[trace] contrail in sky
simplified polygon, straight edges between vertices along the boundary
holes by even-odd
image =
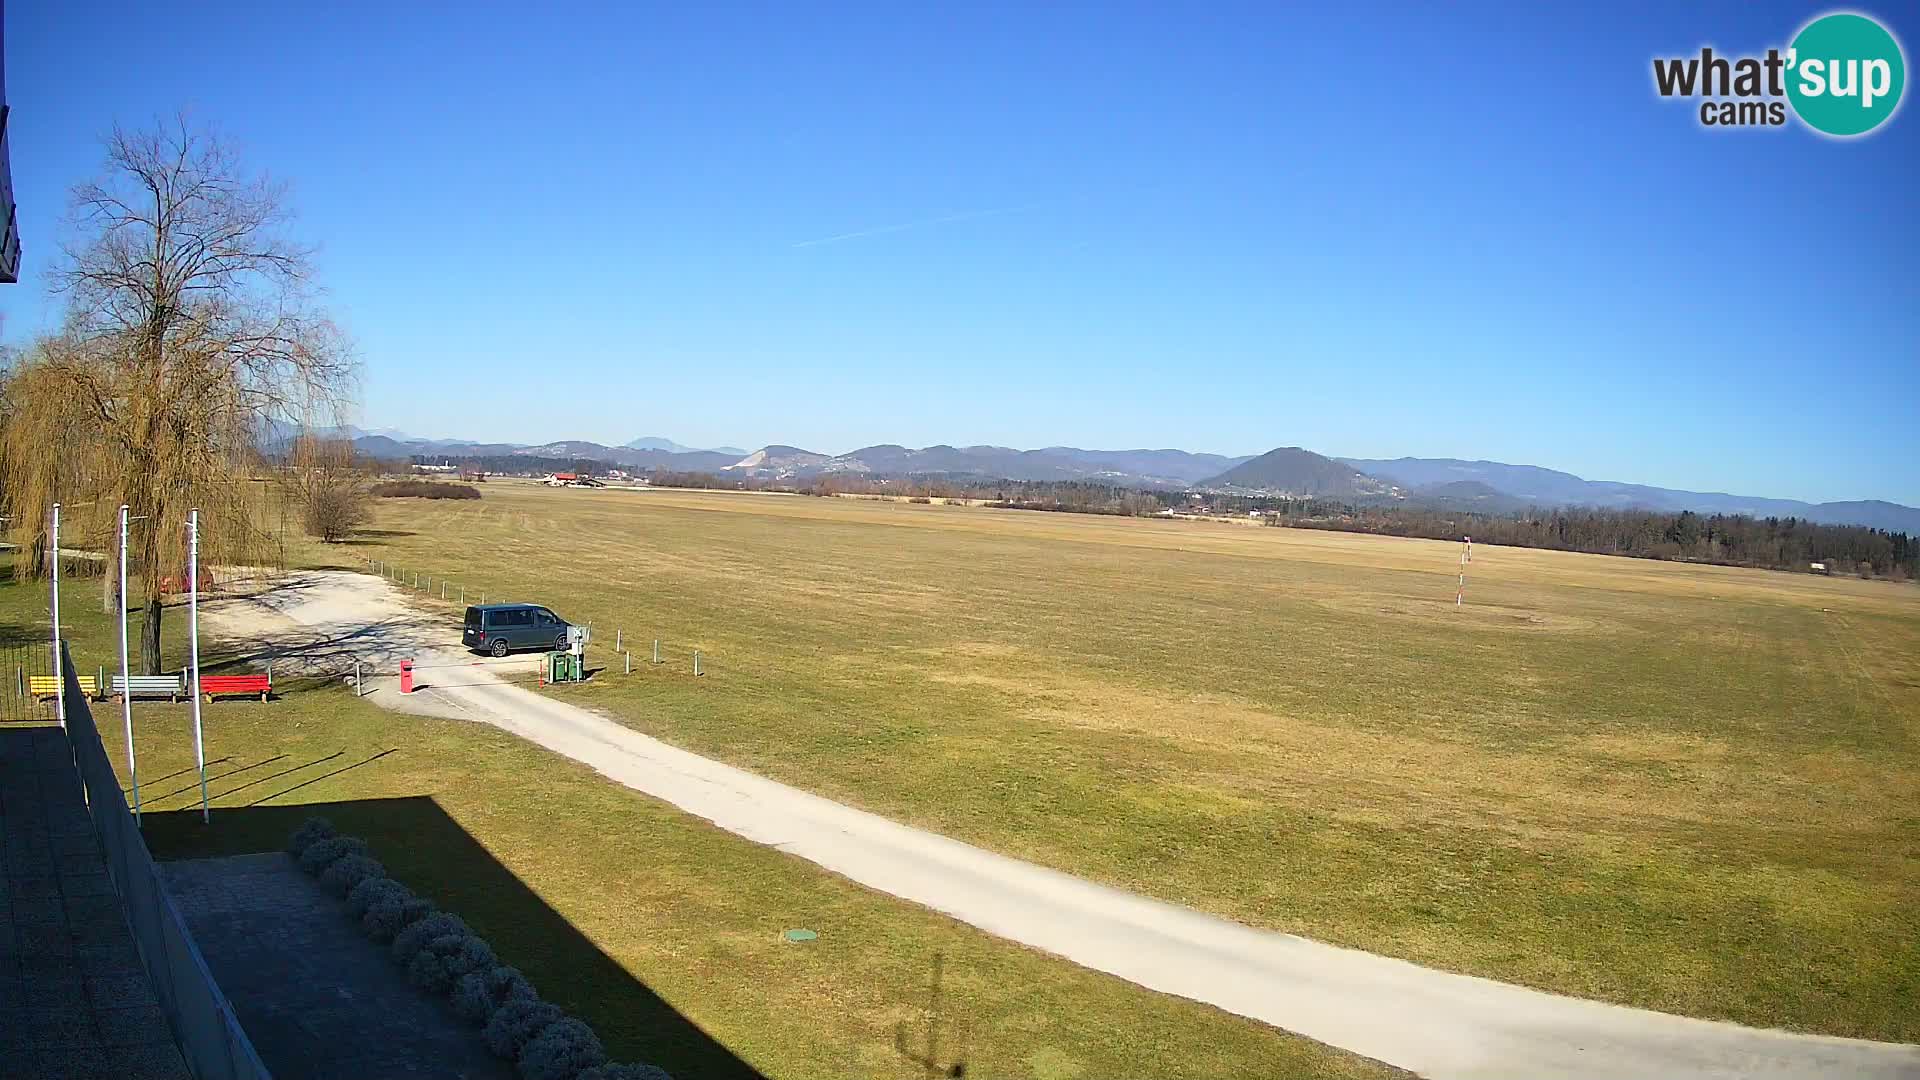
[[[1015,213],[1032,208],[1031,205],[1008,207],[966,212],[861,230],[796,243],[791,246],[797,249],[825,245],[855,239],[888,234],[937,225]]]

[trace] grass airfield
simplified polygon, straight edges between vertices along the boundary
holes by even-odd
[[[595,680],[556,691],[673,743],[977,844],[1247,922],[1447,968],[1622,1003],[1756,1024],[1880,1039],[1920,1037],[1920,589],[1913,586],[1476,545],[1464,608],[1453,608],[1459,544],[1338,533],[868,501],[693,492],[556,490],[494,481],[479,502],[383,500],[367,540],[317,555],[340,565],[370,555],[492,599],[537,601],[595,627]],[[612,648],[617,627],[634,655],[631,676]],[[667,662],[646,662],[658,636]]]

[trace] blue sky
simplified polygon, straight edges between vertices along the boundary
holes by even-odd
[[[1875,136],[1844,143],[1789,129],[1704,131],[1691,105],[1654,96],[1651,57],[1780,47],[1821,5],[1599,6],[1576,15],[1518,6],[1046,5],[928,5],[84,4],[15,1],[6,6],[6,76],[14,177],[26,250],[22,283],[0,292],[8,342],[56,326],[60,300],[45,293],[69,186],[98,169],[101,133],[186,108],[244,144],[249,160],[292,182],[301,237],[320,245],[321,278],[366,367],[361,423],[431,435],[519,441],[664,435],[695,445],[787,442],[834,452],[876,442],[1183,448],[1245,454],[1291,443],[1346,456],[1455,456],[1549,465],[1594,478],[1817,500],[1876,497],[1920,505],[1920,115],[1909,105]],[[1868,7],[1909,44],[1920,38],[1920,10]]]

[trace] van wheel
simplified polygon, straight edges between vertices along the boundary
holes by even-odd
[[[496,639],[491,646],[491,655],[497,658],[503,658],[509,655],[510,649],[508,643],[503,639]]]
[[[568,651],[569,647],[569,640],[567,634],[562,634],[558,636],[555,645],[555,651]]]

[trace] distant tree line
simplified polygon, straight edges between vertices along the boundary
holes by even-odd
[[[1908,580],[1920,575],[1920,537],[1861,526],[1821,524],[1794,517],[1770,517],[1580,508],[1536,509],[1513,515],[1474,514],[1409,507],[1301,507],[1296,510],[1282,509],[1268,520],[1273,524],[1418,537],[1450,539],[1466,535],[1491,543],[1633,557],[1805,571],[1812,562],[1824,563],[1831,573]]]

